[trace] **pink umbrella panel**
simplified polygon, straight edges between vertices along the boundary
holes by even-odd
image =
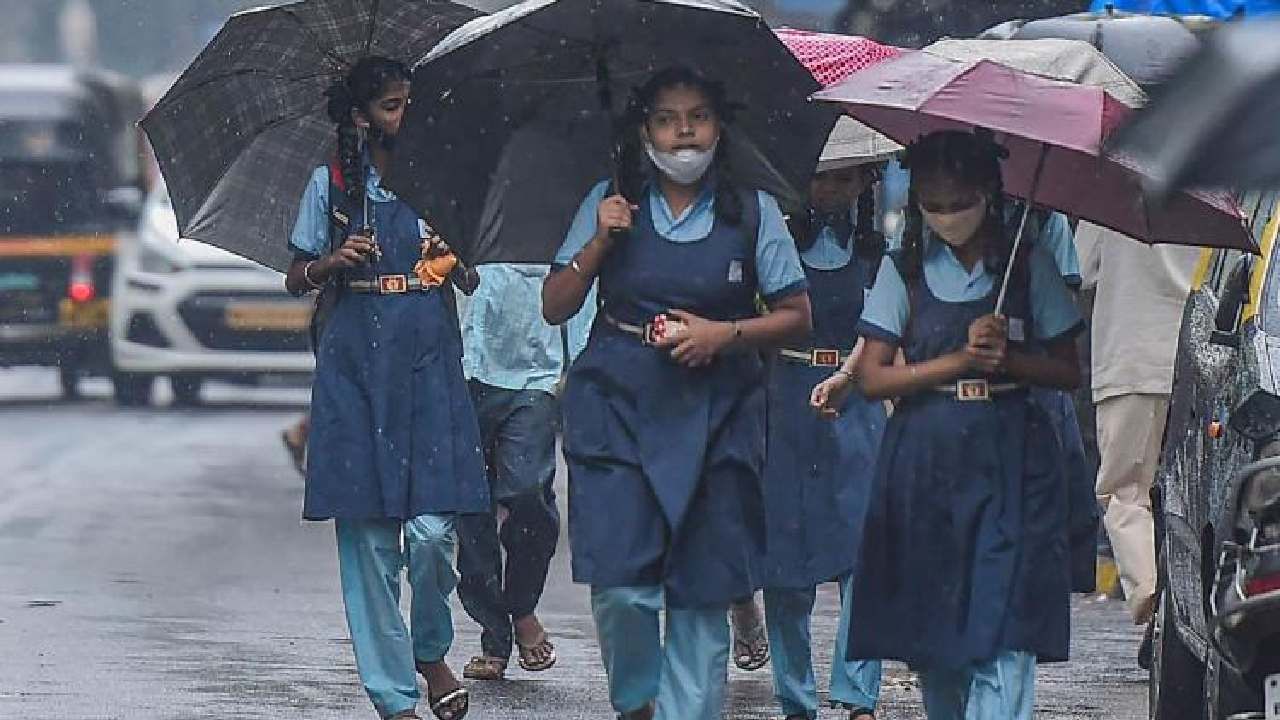
[[[901,56],[905,51],[901,48],[878,43],[865,37],[815,32],[781,27],[774,32],[791,52],[810,72],[823,87],[829,87],[844,80],[853,73],[880,62]]]
[[[1134,112],[1098,88],[1058,81],[1026,73],[986,60],[960,62],[921,52],[911,52],[852,73],[844,82],[815,94],[815,99],[841,104],[847,114],[904,145],[936,130],[991,128],[1011,155],[1004,165],[1004,185],[1008,193],[1112,229],[1145,242],[1235,248],[1256,252],[1257,247],[1238,205],[1229,195],[1196,191],[1181,193],[1159,207],[1149,204],[1142,187],[1148,173],[1135,160],[1103,151],[1105,140]],[[1043,165],[1037,182],[1037,168],[1043,157]]]

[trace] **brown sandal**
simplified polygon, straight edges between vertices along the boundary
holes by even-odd
[[[518,664],[522,669],[532,672],[539,672],[548,670],[556,664],[557,658],[555,648],[544,630],[538,642],[527,646],[517,642],[518,654]]]
[[[508,663],[508,659],[490,656],[474,656],[464,667],[462,676],[466,679],[488,681],[494,681],[503,680]]]

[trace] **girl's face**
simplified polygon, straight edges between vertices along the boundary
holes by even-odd
[[[849,210],[854,202],[874,181],[874,169],[868,165],[862,165],[817,173],[810,182],[810,203],[812,208],[821,213],[833,213]]]
[[[926,223],[935,234],[952,247],[962,247],[970,243],[978,234],[986,217],[991,190],[965,181],[946,172],[934,172],[913,178],[912,186],[918,206]]]
[[[721,125],[709,99],[702,91],[687,85],[676,85],[659,91],[644,126],[644,132],[657,151],[671,153],[683,150],[695,150],[706,152],[714,148],[720,136]]]
[[[409,81],[394,81],[389,83],[382,94],[366,106],[364,111],[353,110],[353,116],[358,126],[362,126],[377,131],[374,133],[385,137],[394,138],[398,133],[407,105],[410,88]]]

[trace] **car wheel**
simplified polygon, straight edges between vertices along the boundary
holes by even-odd
[[[1159,596],[1153,621],[1153,650],[1149,681],[1149,708],[1151,720],[1200,720],[1204,717],[1202,701],[1203,695],[1204,666],[1191,650],[1187,648],[1178,632],[1172,598],[1166,588]]]
[[[175,404],[183,406],[198,406],[201,402],[202,377],[189,375],[177,375],[169,377],[175,400]]]
[[[1206,720],[1227,720],[1236,714],[1260,710],[1263,705],[1260,681],[1256,691],[1227,663],[1212,649],[1204,674],[1204,694],[1206,710]]]
[[[154,377],[149,375],[116,371],[112,374],[111,379],[116,403],[121,406],[130,407],[146,406],[150,403]]]
[[[70,400],[80,399],[79,386],[79,382],[83,375],[82,371],[77,367],[70,365],[59,365],[59,380],[63,398]]]

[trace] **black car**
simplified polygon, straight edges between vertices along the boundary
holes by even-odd
[[[1152,718],[1177,719],[1275,718],[1280,697],[1280,283],[1279,245],[1275,241],[1280,224],[1276,193],[1261,193],[1245,198],[1262,252],[1257,256],[1234,250],[1204,250],[1183,316],[1170,411],[1156,483],[1155,500],[1160,593],[1152,629],[1153,648],[1150,689]]]

